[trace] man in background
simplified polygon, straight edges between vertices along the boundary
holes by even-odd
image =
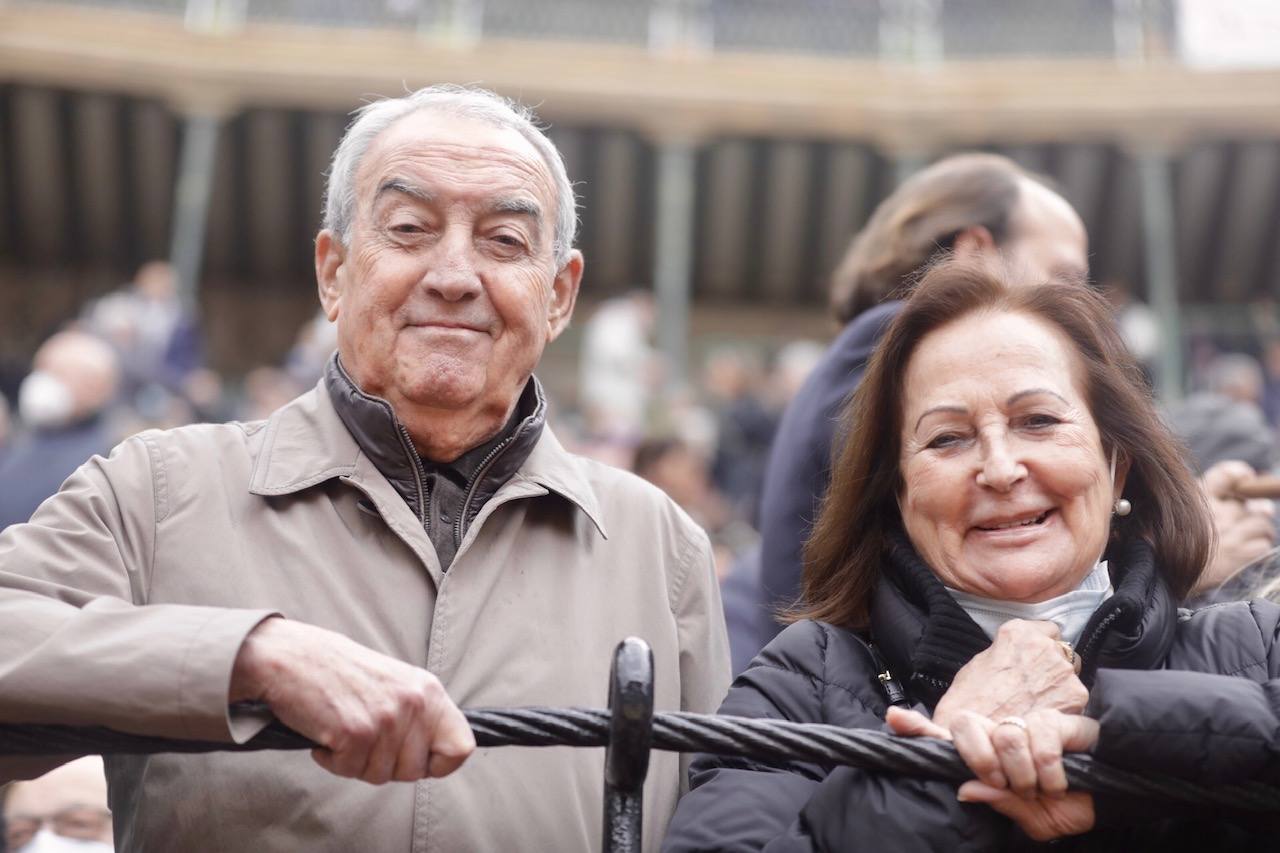
[[[25,431],[8,452],[0,454],[0,529],[28,520],[42,501],[54,494],[73,471],[95,454],[105,454],[115,444],[106,413],[116,396],[119,380],[117,360],[113,349],[96,337],[77,331],[64,331],[53,336],[36,351],[32,372],[24,379],[19,389],[18,416]]]

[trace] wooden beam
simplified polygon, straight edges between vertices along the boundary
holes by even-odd
[[[866,140],[891,149],[956,146],[998,138],[1003,142],[1073,141],[1136,136],[1179,143],[1211,127],[1219,134],[1270,136],[1280,132],[1280,71],[1199,72],[1173,64],[1133,66],[1090,60],[947,62],[931,72],[868,61],[768,54],[656,55],[640,47],[541,41],[485,40],[469,47],[425,39],[412,32],[252,24],[233,36],[190,33],[172,16],[10,2],[0,6],[0,79],[166,98],[183,110],[275,106],[346,110],[372,96],[394,94],[432,82],[475,82],[534,104],[548,120],[615,124],[663,137],[725,135]]]

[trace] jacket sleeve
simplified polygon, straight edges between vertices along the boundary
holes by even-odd
[[[1229,643],[1240,660],[1233,661],[1229,674],[1168,669],[1147,671],[1099,670],[1086,713],[1099,721],[1100,733],[1094,756],[1117,767],[1156,771],[1211,784],[1249,781],[1280,782],[1280,645],[1276,642],[1280,624],[1280,610],[1268,602],[1230,604],[1214,614],[1198,613],[1192,618],[1216,618],[1215,630],[1197,631],[1192,635],[1203,650],[1200,656],[1211,660],[1223,652],[1214,646]]]
[[[905,851],[998,849],[1010,825],[985,807],[957,803],[954,785],[868,773],[852,768],[833,769],[805,762],[769,765],[744,759],[699,755],[692,765],[690,791],[679,803],[662,850],[666,851],[768,851],[772,853],[808,853],[812,851],[900,850]],[[726,715],[823,723],[822,694],[825,689],[820,670],[806,666],[785,652],[797,639],[812,644],[821,629],[810,622],[787,629],[734,684],[719,712]],[[863,709],[840,723],[880,728],[880,716],[838,685],[830,689],[843,692],[840,698]]]
[[[10,526],[0,534],[0,697],[0,721],[100,725],[126,731],[181,738],[244,740],[256,733],[262,721],[230,720],[226,703],[232,667],[244,637],[271,612],[182,605],[145,605],[157,524],[157,478],[153,473],[151,440],[144,436],[127,440],[106,459],[94,457],[71,476],[58,494],[43,503],[28,523]],[[31,762],[0,761],[0,778],[32,774]]]

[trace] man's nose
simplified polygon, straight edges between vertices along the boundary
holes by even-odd
[[[478,296],[482,288],[473,254],[474,250],[468,235],[449,234],[436,246],[437,250],[428,259],[428,268],[423,275],[423,285],[431,296],[450,302],[464,301]]]
[[[981,441],[983,456],[977,476],[978,485],[1003,492],[1008,490],[1027,476],[1027,469],[1010,446],[1008,440],[1002,435],[988,435]]]

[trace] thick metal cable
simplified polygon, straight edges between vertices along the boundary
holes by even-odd
[[[927,738],[904,738],[869,729],[848,729],[829,725],[675,712],[654,714],[652,748],[680,752],[702,752],[781,764],[800,762],[857,767],[869,771],[914,776],[958,783],[974,778],[950,742]],[[223,751],[294,750],[313,747],[314,743],[276,722],[245,744],[176,740],[126,733],[100,727],[17,724],[0,725],[0,756],[109,754],[200,753]],[[1081,754],[1067,754],[1063,759],[1070,788],[1099,794],[1250,812],[1280,812],[1280,789],[1259,783],[1209,786],[1159,774],[1137,773],[1110,767]],[[608,743],[609,712],[595,709],[510,708],[465,710],[479,746],[547,746],[602,747]]]

